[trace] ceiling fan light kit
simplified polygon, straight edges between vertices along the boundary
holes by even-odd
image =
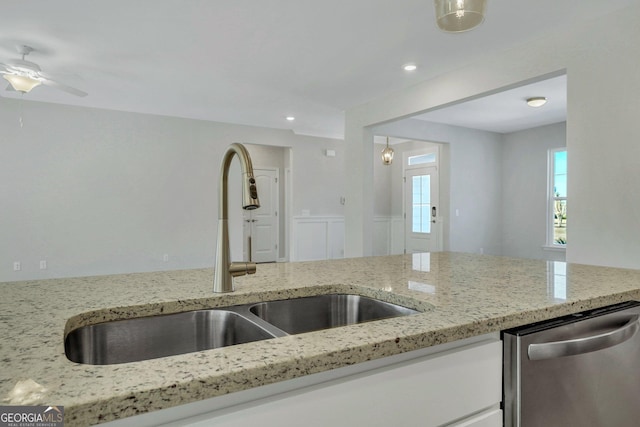
[[[472,29],[483,23],[486,10],[486,0],[435,0],[436,20],[438,26],[442,31],[449,32],[464,32]]]
[[[41,84],[55,88],[74,95],[84,97],[87,93],[77,89],[52,80],[41,72],[41,68],[35,63],[30,61],[25,60],[26,55],[35,50],[32,47],[24,45],[17,45],[16,50],[22,55],[22,59],[16,59],[9,61],[5,64],[0,63],[0,74],[11,84],[9,90],[13,89],[22,93],[27,93]]]
[[[28,76],[16,74],[4,74],[2,78],[6,79],[14,90],[24,93],[28,93],[35,87],[41,84],[41,82]]]

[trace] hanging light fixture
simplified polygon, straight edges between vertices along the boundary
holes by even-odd
[[[436,18],[438,27],[445,32],[462,32],[470,30],[483,22],[486,9],[486,0],[435,0]]]
[[[386,165],[391,165],[392,163],[393,158],[394,154],[394,150],[389,146],[389,139],[387,136],[386,141],[386,147],[382,150],[381,155],[383,164]]]

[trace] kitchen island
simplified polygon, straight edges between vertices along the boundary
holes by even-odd
[[[21,404],[62,405],[65,410],[65,426],[89,425],[172,407],[388,357],[551,318],[629,300],[640,299],[640,271],[553,262],[457,253],[433,253],[311,262],[259,264],[257,274],[236,279],[236,291],[228,294],[212,294],[212,269],[191,270],[1,283],[0,324],[2,340],[0,344],[0,399],[4,405]],[[322,294],[326,293],[352,293],[375,298],[416,309],[418,314],[140,362],[99,366],[76,364],[65,358],[64,335],[76,327],[112,320]],[[39,392],[16,397],[14,387],[22,380],[32,380],[40,386]]]

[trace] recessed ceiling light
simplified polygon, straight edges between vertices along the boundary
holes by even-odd
[[[404,70],[407,71],[415,71],[417,68],[418,67],[414,64],[405,64],[403,67]]]
[[[293,116],[286,116],[286,120],[289,121],[294,121],[295,119],[295,117]]]
[[[545,97],[531,97],[533,98],[528,98],[526,102],[530,107],[534,107],[535,108],[540,107],[546,104],[547,100]]]

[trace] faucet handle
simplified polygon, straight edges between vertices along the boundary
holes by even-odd
[[[229,272],[232,277],[236,277],[248,274],[255,274],[257,268],[256,263],[252,262],[232,262],[229,266]]]

